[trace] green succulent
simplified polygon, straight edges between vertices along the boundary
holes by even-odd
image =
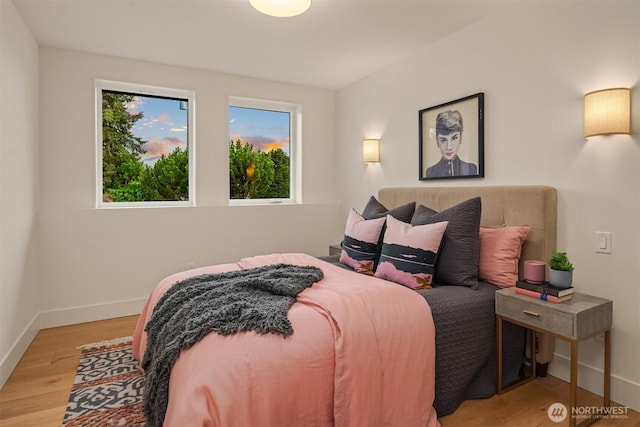
[[[549,268],[556,270],[565,271],[573,271],[574,268],[572,264],[569,260],[567,256],[566,252],[553,252],[549,262]]]

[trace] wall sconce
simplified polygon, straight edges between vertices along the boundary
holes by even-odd
[[[584,98],[585,111],[584,134],[585,139],[589,137],[598,135],[621,134],[630,134],[630,89],[624,88],[614,88],[595,91],[586,94]]]
[[[363,142],[363,163],[376,163],[380,162],[379,149],[379,139],[364,139]]]

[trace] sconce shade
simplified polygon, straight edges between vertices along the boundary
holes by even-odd
[[[311,5],[311,0],[249,0],[250,3],[255,9],[264,14],[275,17],[291,17],[299,15],[308,10]]]
[[[363,163],[375,163],[380,162],[379,149],[379,139],[364,139],[363,142]]]
[[[621,134],[630,134],[630,89],[626,88],[615,88],[595,91],[586,94],[584,100],[585,109],[584,134],[585,138],[598,135]]]

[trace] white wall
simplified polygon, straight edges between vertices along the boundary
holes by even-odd
[[[4,383],[38,330],[36,319],[38,308],[36,273],[37,266],[36,237],[36,219],[38,168],[37,155],[38,133],[38,46],[11,2],[0,1],[0,230],[0,388]]]
[[[640,71],[640,3],[635,1],[613,2],[525,2],[516,3],[497,16],[493,16],[443,39],[416,55],[339,91],[337,99],[337,145],[343,148],[338,159],[338,181],[353,184],[342,187],[343,217],[349,207],[362,208],[369,196],[385,186],[468,186],[545,184],[558,188],[558,249],[567,251],[575,265],[574,284],[580,291],[612,299],[614,303],[612,378],[612,398],[618,402],[640,410],[640,321],[637,313],[640,302],[640,191],[639,160],[640,100],[638,82]],[[418,110],[473,94],[485,92],[485,178],[477,179],[418,182]],[[583,95],[592,90],[619,86],[634,87],[633,136],[583,138]],[[591,340],[580,345],[579,385],[601,393],[602,343]],[[381,137],[381,164],[362,165],[361,142],[364,137]],[[568,380],[569,346],[558,341],[551,373]],[[595,254],[595,231],[612,231],[613,254]]]
[[[274,252],[305,252],[317,255],[327,255],[329,244],[339,241],[342,225],[333,163],[335,130],[335,92],[239,77],[206,71],[168,66],[42,47],[40,57],[41,165],[41,192],[39,218],[39,240],[42,324],[48,326],[136,313],[157,281],[171,273],[186,269],[189,262],[198,266],[235,261],[242,257]],[[94,82],[96,78],[191,90],[196,94],[196,208],[97,209],[93,208],[95,187]],[[267,206],[228,206],[228,145],[227,100],[229,95],[302,103],[303,115],[302,148],[303,204]]]

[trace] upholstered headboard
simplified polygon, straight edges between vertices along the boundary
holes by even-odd
[[[481,196],[482,209],[481,226],[511,226],[528,224],[531,228],[523,247],[519,269],[521,278],[524,270],[522,266],[524,260],[541,260],[547,262],[556,246],[556,211],[557,205],[555,188],[546,186],[492,186],[490,187],[425,187],[403,188],[384,188],[379,191],[378,200],[389,209],[414,201],[418,204],[422,204],[437,211],[440,211],[473,197]]]

